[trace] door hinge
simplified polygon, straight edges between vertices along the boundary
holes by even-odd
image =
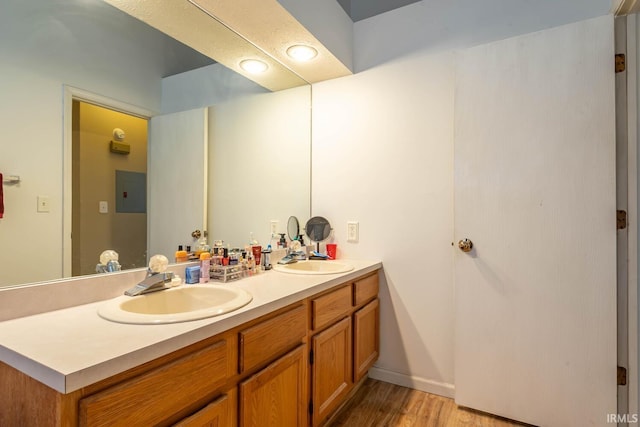
[[[625,229],[627,226],[627,212],[624,210],[617,210],[617,229],[620,230]]]
[[[623,72],[626,70],[626,61],[625,54],[616,54],[615,57],[615,71],[616,73]]]
[[[313,415],[313,400],[310,400],[309,403],[309,408],[308,406],[309,414]]]
[[[310,364],[314,364],[314,353],[312,349],[309,354],[309,362]]]
[[[623,385],[621,386],[627,385],[627,369],[623,367],[619,366],[617,368],[617,385]]]

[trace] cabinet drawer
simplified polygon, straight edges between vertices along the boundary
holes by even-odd
[[[379,289],[378,279],[378,275],[376,272],[375,274],[368,276],[354,282],[353,293],[353,305],[358,306],[374,298],[378,295]]]
[[[347,315],[351,309],[351,286],[345,286],[312,300],[312,316],[313,330],[317,330]]]
[[[301,305],[247,329],[240,331],[239,371],[242,373],[271,360],[300,343],[307,333],[306,305]]]
[[[155,425],[165,422],[193,404],[195,398],[210,395],[227,380],[229,357],[227,341],[222,340],[210,346],[195,352],[97,393],[80,400],[79,405],[79,416],[80,426],[113,426],[116,419],[118,425]]]

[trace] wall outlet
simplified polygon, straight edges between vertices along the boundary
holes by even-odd
[[[272,236],[276,235],[278,231],[278,227],[279,221],[277,220],[271,220],[270,223],[270,230],[271,236]]]
[[[359,240],[359,223],[355,221],[351,221],[347,223],[347,242],[357,243]]]
[[[46,213],[50,212],[50,201],[49,197],[45,196],[38,196],[37,199],[37,212],[42,213]]]
[[[99,204],[99,213],[104,214],[108,213],[108,202],[106,201],[100,201]]]

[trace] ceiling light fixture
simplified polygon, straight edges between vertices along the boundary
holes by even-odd
[[[316,57],[318,53],[316,49],[310,46],[304,45],[292,45],[287,50],[287,55],[295,60],[303,62],[308,61]]]
[[[240,67],[248,73],[257,74],[265,72],[268,68],[267,63],[259,60],[252,59],[248,59],[240,62]]]

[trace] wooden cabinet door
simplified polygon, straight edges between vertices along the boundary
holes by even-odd
[[[314,336],[312,340],[313,359],[312,372],[313,425],[318,426],[341,403],[348,393],[352,385],[352,338],[351,317],[347,317],[324,331]]]
[[[354,326],[354,382],[358,381],[366,374],[369,369],[378,358],[379,352],[379,300],[377,298],[355,313],[353,318]]]
[[[307,370],[306,345],[301,345],[240,384],[240,426],[273,427],[288,427],[303,426],[307,424]]]
[[[230,427],[236,425],[235,419],[236,415],[235,407],[236,403],[235,388],[233,391],[220,397],[196,413],[174,425],[174,427]]]

